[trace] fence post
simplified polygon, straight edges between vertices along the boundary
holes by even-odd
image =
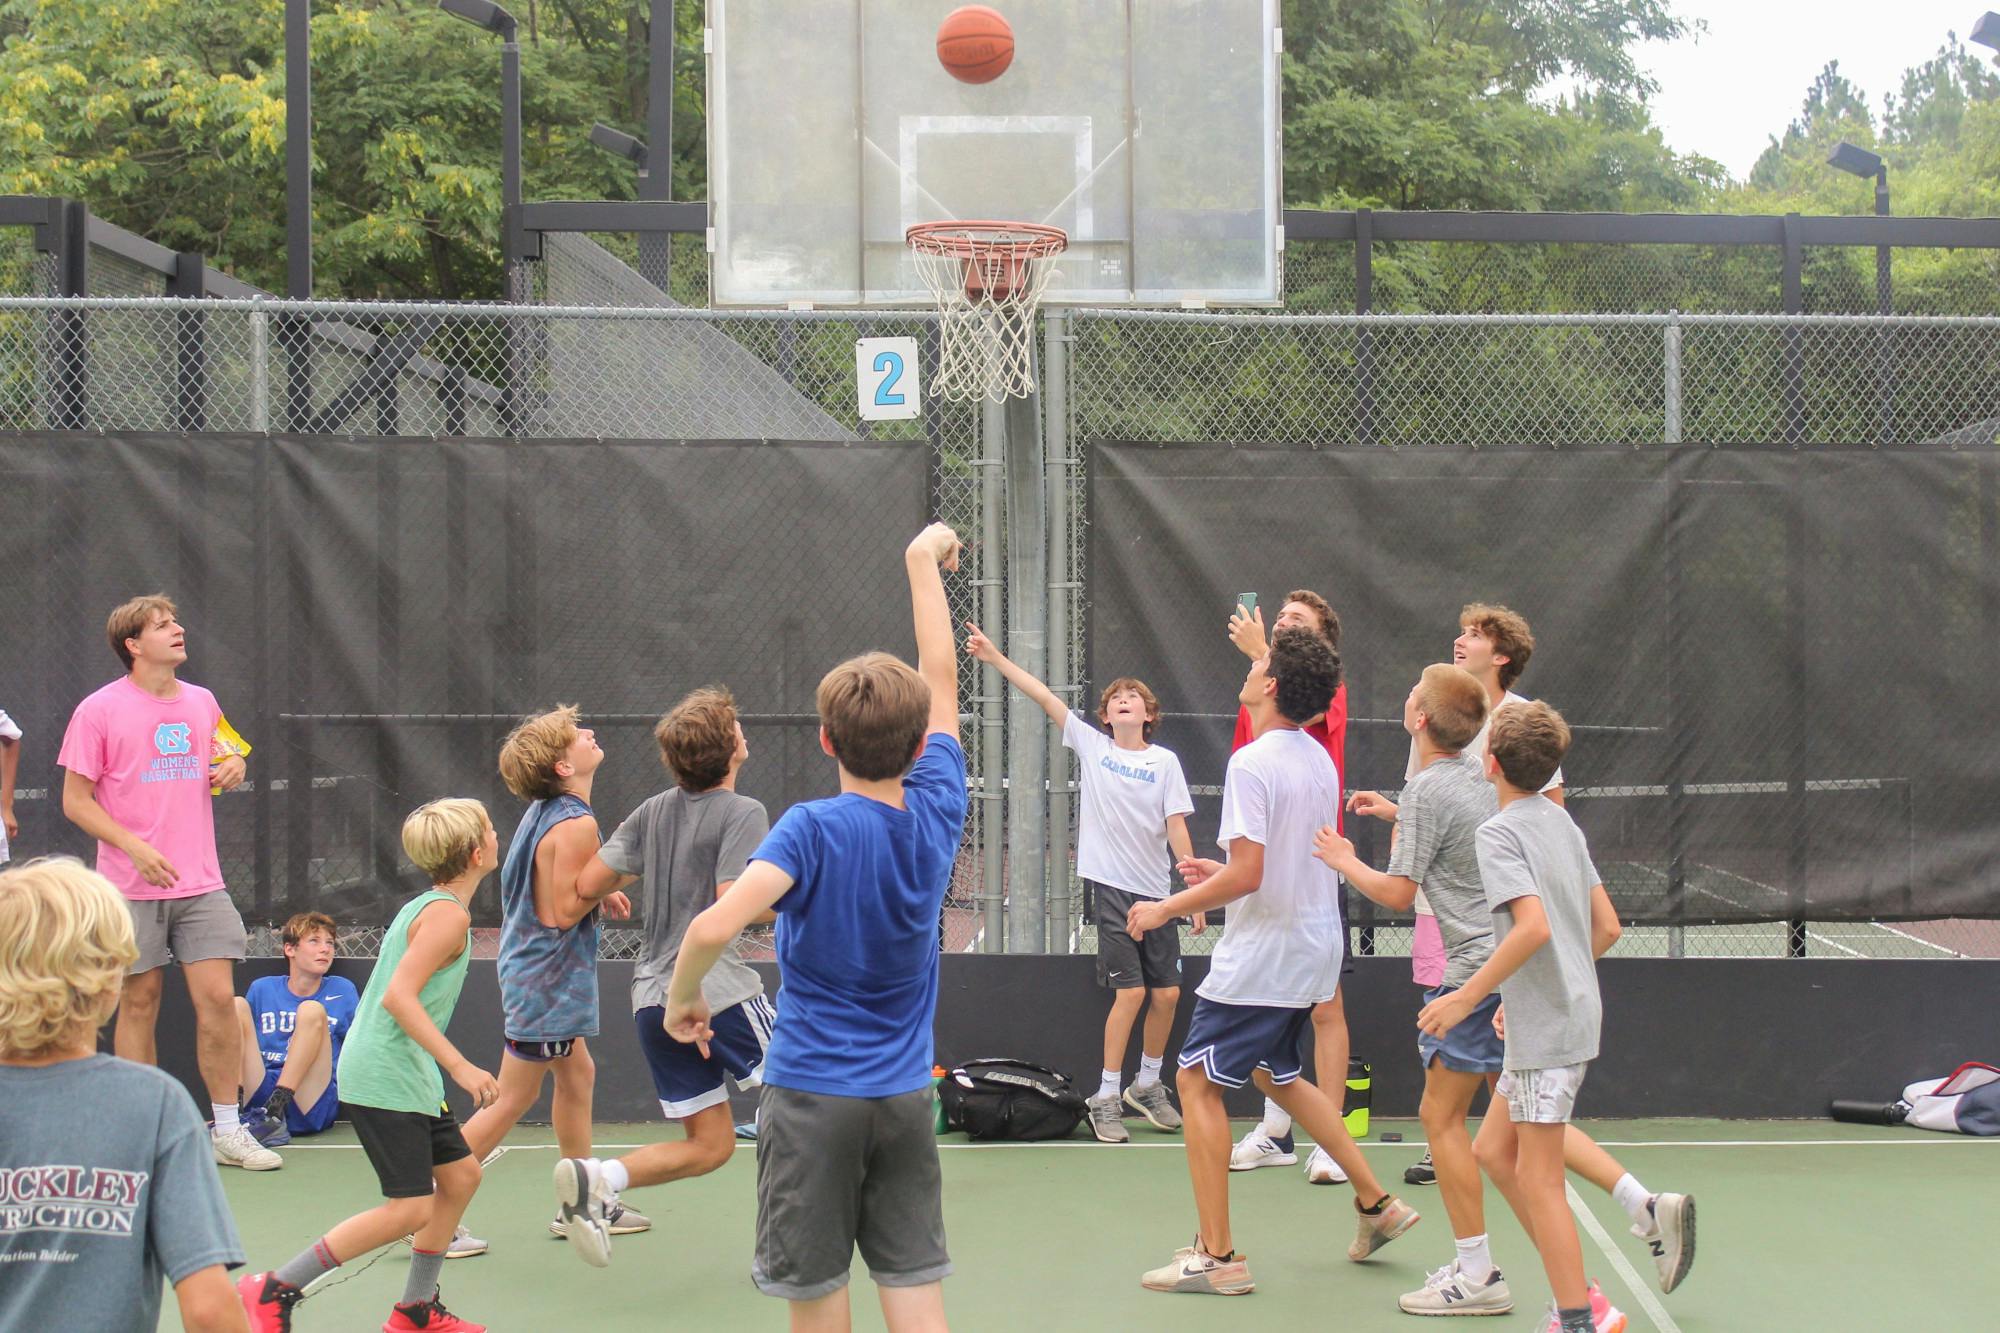
[[[1787,322],[1783,334],[1783,378],[1786,409],[1785,442],[1794,445],[1802,443],[1806,435],[1806,412],[1804,390],[1802,332],[1795,323]],[[1783,217],[1782,300],[1785,315],[1803,314],[1802,248],[1799,214],[1789,213]]]
[[[87,314],[78,309],[60,309],[51,320],[56,391],[54,397],[51,429],[85,429],[87,409]],[[57,257],[57,294],[66,297],[88,296],[88,209],[82,202],[69,200],[61,202]]]
[[[1070,562],[1072,525],[1076,520],[1069,503],[1071,472],[1067,375],[1070,339],[1068,314],[1057,309],[1046,316],[1042,381],[1048,526],[1047,678],[1054,693],[1075,707],[1078,667],[1070,648],[1070,599],[1077,587]],[[1071,953],[1072,885],[1070,827],[1070,751],[1061,744],[1047,744],[1048,817],[1047,822],[1048,952]]]
[[[981,937],[983,953],[1006,951],[1005,887],[1005,794],[1001,777],[1004,762],[1003,681],[995,667],[981,666],[981,766],[979,799],[985,803],[982,818]],[[1004,436],[1004,409],[983,398],[976,406],[981,449],[977,462],[981,507],[978,576],[982,624],[999,627],[1003,608],[1000,569],[1003,563],[1001,508],[1001,442]]]
[[[1686,694],[1687,613],[1683,566],[1685,561],[1683,504],[1685,459],[1679,450],[1666,458],[1663,550],[1666,587],[1664,689],[1666,752],[1663,757],[1667,796],[1667,897],[1666,901],[1668,957],[1685,956],[1685,914],[1690,814],[1686,789],[1692,737],[1687,729]],[[1669,334],[1678,334],[1678,329],[1670,325]],[[1678,443],[1678,431],[1670,442]]]
[[[1682,438],[1682,329],[1677,310],[1670,310],[1664,333],[1664,443],[1679,444]]]
[[[268,316],[262,308],[263,296],[252,297],[252,309],[249,315],[251,394],[251,431],[258,433],[269,433],[269,341]]]
[[[1003,405],[1007,540],[1005,653],[1028,673],[1047,680],[1047,554],[1049,538],[1045,500],[1046,477],[1037,392],[1023,398],[1009,397]],[[1011,908],[1006,919],[1008,952],[1037,954],[1046,950],[1048,932],[1045,885],[1046,809],[1044,798],[1049,730],[1047,718],[1015,692],[1007,692],[1007,881]]]
[[[206,401],[208,394],[206,355],[206,316],[198,310],[184,309],[176,314],[177,382],[175,420],[178,430],[198,432],[207,430]],[[197,252],[181,252],[176,255],[174,271],[168,286],[169,296],[195,301],[206,295],[206,268],[203,256]]]
[[[1375,369],[1371,329],[1364,325],[1356,329],[1356,437],[1358,443],[1366,445],[1375,443],[1374,398]],[[1372,211],[1364,208],[1355,212],[1355,314],[1364,316],[1372,311]]]

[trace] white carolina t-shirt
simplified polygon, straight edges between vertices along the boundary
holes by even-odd
[[[1165,829],[1168,817],[1192,813],[1193,805],[1180,761],[1172,751],[1154,744],[1137,751],[1118,748],[1110,735],[1090,724],[1080,713],[1072,712],[1065,721],[1061,742],[1079,756],[1082,794],[1077,851],[1077,874],[1084,879],[1152,899],[1169,896],[1173,861]]]
[[[1487,740],[1493,712],[1513,704],[1531,702],[1528,698],[1511,691],[1504,691],[1500,705],[1489,712],[1487,720],[1461,753],[1471,755],[1478,761],[1480,773],[1484,777]],[[1422,768],[1416,739],[1412,736],[1404,781],[1412,780]],[[1414,902],[1414,912],[1423,915],[1434,915],[1420,887]],[[1541,790],[1545,792],[1565,786],[1562,771],[1560,766]]]
[[[1342,791],[1339,773],[1323,745],[1297,729],[1274,729],[1236,752],[1228,762],[1218,840],[1226,852],[1232,840],[1248,837],[1266,849],[1261,888],[1228,905],[1224,931],[1198,995],[1220,1003],[1299,1008],[1330,1000],[1338,986],[1345,946],[1338,875],[1313,855],[1314,835],[1331,821]]]

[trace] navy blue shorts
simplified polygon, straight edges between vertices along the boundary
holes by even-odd
[[[707,1108],[728,1102],[728,1081],[740,1088],[759,1087],[764,1059],[776,1013],[768,997],[759,995],[711,1016],[710,1056],[703,1057],[697,1046],[674,1040],[663,1028],[664,1008],[652,1005],[635,1012],[634,1018],[641,1046],[652,1076],[663,1115],[670,1120],[685,1119]]]
[[[340,1110],[336,1082],[330,1081],[317,1104],[309,1110],[303,1110],[295,1100],[287,1105],[286,1118],[288,1131],[294,1135],[308,1135],[323,1132],[332,1126]],[[275,1086],[282,1066],[267,1067],[265,1079],[246,1104],[255,1107],[265,1106]]]
[[[1210,1081],[1232,1089],[1244,1086],[1258,1067],[1266,1070],[1274,1083],[1288,1083],[1300,1077],[1306,1052],[1312,1040],[1311,1007],[1297,1008],[1227,1004],[1199,996],[1177,1062],[1181,1070],[1199,1066]]]
[[[1496,991],[1479,1004],[1467,1017],[1441,1039],[1418,1030],[1418,1049],[1422,1066],[1428,1069],[1436,1055],[1445,1069],[1460,1073],[1499,1074],[1504,1068],[1504,1041],[1494,1031],[1493,1018],[1501,1003],[1501,995]],[[1459,988],[1440,986],[1424,991],[1424,1004],[1429,1003]]]

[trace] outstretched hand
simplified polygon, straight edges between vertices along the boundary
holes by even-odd
[[[1399,807],[1375,790],[1356,791],[1349,799],[1347,808],[1350,813],[1374,817],[1393,822],[1398,818]]]
[[[1177,862],[1176,869],[1187,886],[1191,888],[1197,887],[1218,873],[1223,869],[1223,863],[1211,859],[1188,857]]]
[[[909,550],[922,551],[935,559],[941,569],[947,572],[955,571],[958,567],[961,543],[955,531],[950,525],[940,522],[934,522],[926,527],[911,543]]]
[[[1338,833],[1330,824],[1319,828],[1314,841],[1314,854],[1322,863],[1337,871],[1352,863],[1356,853],[1352,842]]]
[[[1269,645],[1260,608],[1245,609],[1239,602],[1232,614],[1227,632],[1232,643],[1249,658],[1254,661],[1264,656],[1268,651]]]
[[[968,620],[965,624],[969,632],[965,644],[965,652],[979,662],[990,664],[996,663],[1000,657],[998,649],[984,633],[977,624]]]

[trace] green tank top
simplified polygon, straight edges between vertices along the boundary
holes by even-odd
[[[409,931],[418,914],[435,902],[456,902],[453,894],[434,888],[404,905],[384,935],[381,953],[370,976],[352,1026],[342,1046],[336,1074],[337,1094],[343,1102],[383,1109],[437,1116],[444,1105],[443,1077],[437,1062],[406,1031],[381,1004],[391,978],[407,950]],[[440,1031],[446,1030],[466,976],[471,954],[468,928],[466,945],[455,960],[432,975],[420,991],[420,1004]]]

